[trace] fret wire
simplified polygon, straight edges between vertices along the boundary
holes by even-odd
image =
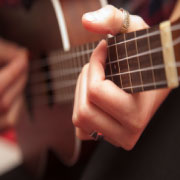
[[[136,38],[132,38],[124,41],[122,42],[117,43],[117,45],[130,42],[133,41],[145,38],[147,37],[147,35],[142,35],[137,37],[136,35]],[[160,31],[159,30],[148,34],[149,37],[150,35],[150,37],[153,36],[160,34]],[[114,44],[111,45],[107,47],[110,47],[116,45]],[[136,32],[136,31],[135,30],[135,32]]]
[[[73,70],[74,74],[73,72],[74,76],[75,80],[78,76],[78,72],[76,72],[77,66],[76,59],[75,55],[72,60]],[[74,54],[76,51],[75,47],[73,50]]]
[[[148,51],[141,53],[136,54],[138,55],[129,56],[128,59],[134,58],[138,56],[142,56],[147,55],[150,53],[153,54],[154,53],[161,52],[162,51],[162,47],[157,47],[159,48],[152,49],[149,51]],[[180,38],[178,38],[175,40],[174,41],[173,45],[175,45],[179,43],[180,42]],[[127,59],[128,58],[123,58],[121,59],[116,60],[118,61],[123,61]],[[112,62],[110,62],[109,60],[108,64],[110,63],[114,63]],[[79,55],[75,56],[78,57],[78,56]],[[50,59],[52,58],[50,57],[49,57]],[[51,62],[50,64],[52,64]]]
[[[95,47],[95,42],[92,42],[92,48],[94,51]]]
[[[86,54],[84,54],[85,62],[86,65],[89,61],[89,58],[88,53]],[[87,52],[88,48],[87,50],[87,44],[86,45],[85,43],[84,48]]]
[[[78,59],[80,63],[80,67],[82,68],[84,64],[82,63],[84,63],[82,57],[82,53],[79,57],[78,55]],[[79,46],[79,52],[81,52],[81,50],[82,46]]]
[[[82,68],[84,66],[86,62],[85,61],[84,54],[81,55],[82,63]],[[82,48],[80,48],[82,53],[84,51],[84,49],[83,45],[79,46]]]
[[[88,62],[88,54],[84,54],[84,61],[86,65]],[[88,51],[87,50],[87,46],[85,45],[83,45],[84,50]]]
[[[51,55],[51,63],[58,63],[56,62],[61,61],[70,60],[73,56],[77,56],[77,54],[71,53],[71,51],[67,51],[69,52],[66,52],[62,55],[61,56],[60,60],[57,61],[57,55]],[[83,55],[81,54],[83,53],[88,54],[86,53],[90,53],[92,52],[94,48],[91,50],[82,52],[78,52],[78,57],[79,56]],[[120,42],[116,45],[121,44],[125,42],[129,42],[135,40],[135,39],[135,38],[133,38],[126,41]],[[149,33],[150,37],[151,36],[159,34],[159,31],[155,32],[157,33],[152,32],[154,33]],[[136,38],[136,39],[138,39],[144,38],[146,36],[144,35],[142,36],[140,36]],[[114,46],[115,44],[111,45],[106,47],[109,47]],[[42,66],[46,66],[44,63]],[[35,63],[37,60],[34,60]],[[94,44],[94,43],[95,42],[91,43]],[[65,51],[60,51],[63,52]],[[56,53],[55,51],[54,53]]]
[[[54,78],[53,72],[57,70],[56,69],[62,69],[62,64],[59,60],[59,64],[58,62],[56,67],[53,63],[51,66],[52,66],[54,70],[55,67],[55,70],[51,71],[51,77],[52,75],[55,80],[57,78]],[[60,83],[62,80],[61,78],[62,78],[59,74],[58,72],[58,77],[57,77]],[[59,59],[60,59],[60,55],[63,53],[61,51],[58,58]],[[53,82],[53,87],[54,85],[55,84],[57,80]],[[37,80],[36,81],[39,79],[33,78]],[[55,99],[56,99],[56,98],[55,97]]]
[[[150,40],[149,36],[148,36],[147,37],[148,43],[149,54],[150,60],[150,64],[153,68],[152,54],[150,52],[151,49]],[[156,89],[156,85],[155,78],[154,70],[152,70],[152,76],[154,84],[154,88]],[[146,29],[147,36],[148,34],[149,34],[149,29]]]
[[[51,55],[51,62],[53,63],[57,63],[59,61],[64,61],[68,59],[70,59],[74,56],[76,56],[76,54],[72,53],[70,52],[72,51],[69,51],[65,53],[63,53],[65,54],[61,56],[60,60],[57,61],[57,60],[56,56],[57,57],[56,53],[60,52],[59,51],[55,51],[52,53],[56,55]],[[159,34],[159,31],[155,32],[148,34],[151,36]],[[90,53],[94,50],[93,49],[85,52],[78,52],[81,53]],[[133,39],[127,40],[127,42],[135,40],[134,37]],[[140,38],[140,39],[145,37],[144,35],[142,36],[137,37]],[[35,60],[34,59],[34,63],[37,63],[35,62],[40,60],[39,59]],[[41,62],[42,65],[40,66],[46,66],[45,64]],[[180,26],[177,26],[179,27],[175,29],[177,29],[180,28]],[[121,42],[117,44],[123,43],[124,42]],[[107,47],[113,46],[114,45],[111,45]],[[65,51],[60,51],[63,52]]]
[[[77,68],[81,69],[81,65],[79,61],[79,56],[78,55],[79,49],[80,48],[76,47],[76,56]],[[77,74],[78,76],[80,72],[78,72]]]
[[[87,53],[88,63],[90,59],[90,53]],[[89,43],[86,43],[86,49],[89,50]]]
[[[79,57],[81,56],[78,56],[79,50],[79,46],[77,46],[77,54],[76,55],[78,67],[82,67],[81,64]]]
[[[60,83],[64,82],[65,81],[65,77],[60,75],[60,74],[60,73],[64,73],[64,62],[61,61],[59,62],[61,67],[61,72],[60,70],[57,74],[61,76],[59,77],[60,81]],[[62,91],[61,94],[62,96]],[[63,52],[63,54],[64,54],[64,53]],[[56,98],[55,97],[55,99],[56,99]]]
[[[108,63],[110,63],[110,67],[110,71],[111,75],[113,74],[112,71],[112,64],[110,62],[110,58],[110,52],[108,47],[107,49],[107,57]],[[111,77],[112,82],[114,79],[115,78]],[[108,38],[106,38],[106,42],[108,42]]]
[[[147,55],[150,53],[154,54],[153,53],[161,52],[162,51],[162,47],[158,47],[160,48],[156,48],[149,51],[144,51],[146,52],[139,53],[136,55],[129,56],[127,59],[127,57],[120,59],[115,60],[119,62],[121,61],[125,61],[125,60],[134,58],[142,56]],[[114,62],[110,62],[108,63],[112,63]]]
[[[115,35],[115,39],[116,49],[116,54],[117,60],[119,56],[117,48],[117,39]],[[120,77],[120,81],[121,87],[123,87],[122,80],[121,74],[120,76],[119,74]],[[119,64],[119,62],[117,62],[118,64],[119,73],[121,72]]]
[[[143,82],[142,78],[142,74],[140,70],[140,74],[141,88],[143,92],[144,90]],[[139,56],[137,56],[138,66],[139,70],[142,69],[140,67],[140,63]],[[137,40],[135,40],[136,48],[137,55],[139,54],[138,49]],[[137,36],[136,33],[137,32],[134,32],[135,38]]]
[[[127,65],[129,73],[129,80],[131,88],[131,92],[133,93],[132,83],[131,79],[130,70],[128,57],[127,46],[126,41],[125,43],[125,49],[127,60]],[[125,34],[123,34],[124,38],[125,42],[126,40]]]

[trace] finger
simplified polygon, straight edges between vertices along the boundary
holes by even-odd
[[[17,97],[19,97],[20,94],[22,94],[23,90],[24,89],[27,78],[27,75],[25,71],[8,89],[5,93],[0,100],[0,114],[5,113],[7,112],[15,101]]]
[[[104,81],[105,77],[104,69],[104,65],[106,57],[106,44],[103,40],[94,51],[90,60],[88,75],[88,84],[87,93],[89,101],[94,104],[98,106],[99,108],[107,113],[115,119],[118,119],[121,123],[127,127],[134,129],[136,129],[133,127],[138,125],[138,122],[134,121],[134,125],[130,120],[129,116],[132,115],[128,112],[132,112],[136,111],[136,106],[135,101],[132,95],[126,93],[118,87],[112,82],[108,80]]]
[[[72,120],[73,122],[75,118],[76,120],[77,116],[77,112],[78,106],[79,102],[78,104],[79,98],[79,94],[80,84],[81,74],[79,74],[78,80],[77,80],[75,92],[74,102],[73,111]]]
[[[20,48],[15,44],[9,42],[2,39],[0,39],[0,62],[8,62],[12,60],[16,57],[19,52]]]
[[[84,14],[82,18],[82,22],[85,28],[86,28],[90,31],[103,34],[110,34],[114,35],[120,32],[121,29],[123,24],[123,12],[113,6],[109,5],[107,5],[99,10],[92,12]],[[143,19],[138,16],[130,15],[130,25],[128,29],[128,32],[135,31],[135,30],[147,28],[148,26],[143,20]]]
[[[102,40],[94,51],[90,59],[89,69],[88,76],[92,74],[93,73],[94,73],[93,76],[93,81],[97,82],[101,81],[105,79],[105,73],[104,71],[105,63],[107,55],[107,46],[106,41]]]
[[[89,82],[88,95],[89,101],[111,116],[118,121],[124,126],[128,128],[133,131],[137,131],[141,130],[140,124],[141,126],[142,124],[141,119],[137,119],[140,114],[141,113],[134,113],[136,112],[138,108],[135,100],[132,95],[125,92],[118,87],[112,82],[108,80],[103,81],[97,83],[93,80],[93,76],[92,74],[89,78],[91,79],[91,82]],[[133,118],[132,114],[137,114]]]
[[[78,120],[75,124],[75,126],[81,129],[85,132],[90,132],[94,131],[102,133],[104,135],[104,139],[118,147],[122,147],[128,150],[132,148],[137,140],[139,136],[140,133],[132,133],[125,128],[116,120],[115,120],[110,116],[96,107],[91,104],[91,105],[84,107],[86,106],[81,107],[80,106],[81,110],[78,114]],[[83,139],[89,139],[88,135],[83,133],[84,134],[80,134],[80,138]]]
[[[11,62],[0,71],[0,85],[1,83],[0,90],[0,96],[2,97],[4,93],[9,87],[12,83],[16,81],[16,80],[21,74],[27,70],[27,64],[28,66],[27,57],[27,53],[23,50],[18,52],[20,53],[19,54],[11,60]]]
[[[79,113],[80,115],[82,110],[83,111],[85,107],[88,112],[88,106],[90,105],[87,99],[87,86],[88,74],[89,64],[88,64],[83,67],[79,81],[79,89],[78,100],[78,104],[75,116],[73,117],[73,121],[74,125],[79,124]],[[87,127],[83,129],[86,129],[86,132],[90,132],[93,130],[89,128],[89,130]]]
[[[79,102],[80,97],[81,99],[80,87],[80,83],[82,83],[81,78],[82,80],[82,75],[84,75],[84,70],[83,73],[81,72],[78,78],[76,86],[75,95],[74,104],[73,113],[72,120],[74,124],[75,124],[78,118],[78,114]],[[88,132],[86,132],[81,129],[77,127],[76,128],[76,135],[79,139],[84,140],[92,140],[92,139],[88,134]]]
[[[11,107],[8,112],[0,116],[0,129],[6,128],[7,127],[14,126],[19,117],[20,112],[22,108],[23,100],[22,96],[19,96],[15,101]]]
[[[122,143],[122,147],[126,147],[126,143],[125,141],[127,140],[128,132],[122,127],[121,126],[119,122],[115,120],[110,116],[107,113],[103,112],[88,101],[87,96],[87,83],[88,79],[89,65],[86,65],[83,69],[81,73],[81,77],[79,83],[79,91],[78,108],[76,113],[76,117],[73,122],[76,127],[78,127],[88,134],[85,135],[84,133],[80,132],[80,138],[84,139],[88,139],[90,138],[86,135],[89,134],[93,131],[101,132],[102,133],[107,137],[111,144],[117,141],[116,145],[120,143]],[[98,48],[97,46],[97,51],[101,46],[101,42]],[[124,136],[119,136],[119,135],[123,135]],[[112,139],[111,141],[109,140]]]

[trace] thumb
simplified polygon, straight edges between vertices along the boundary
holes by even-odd
[[[120,32],[121,29],[123,24],[123,12],[113,6],[109,5],[106,6],[96,11],[87,13],[83,15],[82,20],[83,25],[87,30],[98,33],[103,34],[110,34],[114,35]],[[128,29],[128,33],[129,32],[141,29],[147,28],[148,26],[141,17],[133,15],[130,15],[130,25]]]

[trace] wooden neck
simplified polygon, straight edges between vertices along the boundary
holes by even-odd
[[[129,93],[136,93],[142,91],[168,87],[166,71],[165,73],[164,57],[162,45],[162,40],[159,25],[151,28],[137,31],[125,34],[118,35],[107,39],[108,47],[108,56],[107,56],[105,72],[106,78],[114,82],[118,86]],[[36,96],[36,99],[45,95],[50,98],[45,99],[50,103],[72,101],[74,96],[74,92],[77,78],[83,66],[88,63],[91,55],[98,42],[93,42],[73,48],[69,52],[59,51],[49,54],[48,58],[45,58],[32,64],[32,74],[30,78],[31,92],[30,94]],[[177,42],[180,35],[180,25],[178,21],[172,25],[172,30],[173,42]],[[174,46],[175,58],[177,63],[180,62],[180,43],[176,43]],[[178,67],[178,76],[180,76],[180,68]],[[43,70],[39,71],[39,67],[41,67],[44,66]]]

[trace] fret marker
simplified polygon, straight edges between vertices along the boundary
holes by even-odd
[[[165,21],[160,24],[160,30],[161,40],[163,51],[163,56],[165,68],[166,75],[168,87],[170,88],[174,88],[178,86],[179,85],[178,76],[176,65],[175,56],[173,45],[172,34],[171,30],[171,26],[170,21]]]

